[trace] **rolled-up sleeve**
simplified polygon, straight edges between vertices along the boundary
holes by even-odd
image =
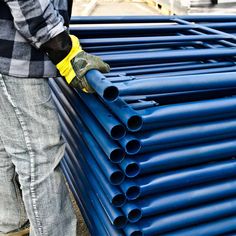
[[[9,7],[14,20],[15,27],[23,37],[27,39],[32,45],[38,48],[43,44],[60,33],[65,30],[64,22],[63,18],[54,7],[50,0],[0,0],[5,2]]]

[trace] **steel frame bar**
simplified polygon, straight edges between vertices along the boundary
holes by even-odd
[[[102,224],[106,230],[108,235],[122,236],[122,235],[119,229],[117,229],[114,227],[112,227],[110,220],[106,214],[103,207],[99,201],[97,197],[92,191],[91,187],[83,172],[75,172],[71,162],[70,158],[68,158],[64,160],[66,163],[74,179],[75,186],[77,186],[84,189],[89,189],[88,193],[88,197],[87,201],[89,198],[98,216],[103,220]],[[68,157],[68,155],[65,156]]]
[[[89,148],[92,155],[97,164],[98,164],[104,175],[110,183],[114,185],[118,185],[122,182],[124,181],[124,175],[120,169],[118,169],[116,165],[108,160],[105,155],[102,151],[100,147],[88,132],[87,130],[80,125],[74,126],[69,116],[64,112],[62,107],[59,103],[55,97],[54,97],[60,116],[66,124],[70,130],[72,130],[74,133],[79,132],[85,142]],[[78,120],[76,120],[77,125],[78,124]]]
[[[176,212],[174,211],[179,210],[185,209],[190,207],[199,206],[203,204],[210,203],[214,201],[236,196],[236,180],[224,180],[223,182],[204,185],[190,188],[185,190],[173,192],[168,193],[157,196],[156,195],[152,196],[153,195],[131,202],[129,202],[122,207],[124,213],[130,222],[134,223],[138,222],[141,218],[153,216],[163,214]]]
[[[83,142],[80,136],[77,133],[78,137],[76,140],[77,144],[78,145],[74,145],[74,148],[77,149],[78,153],[81,153],[82,156],[86,156],[86,160],[88,164],[90,167],[90,171],[94,174],[97,179],[99,179],[99,183],[104,192],[109,200],[113,205],[118,207],[122,206],[125,202],[126,200],[123,193],[120,191],[118,187],[111,184],[107,181],[105,177],[100,168],[93,158],[91,153]],[[73,142],[75,142],[71,137],[70,134],[74,131],[69,131],[67,127],[65,126],[63,122],[62,123],[62,128],[64,133],[67,134],[68,141]],[[94,172],[93,169],[97,169]],[[76,135],[75,133],[72,135]]]
[[[235,176],[236,174],[235,170],[236,166],[236,162],[233,158],[232,160],[219,162],[220,163],[206,164],[195,167],[190,167],[185,169],[185,171],[181,170],[173,171],[168,173],[168,172],[160,174],[156,174],[135,179],[132,180],[136,185],[140,187],[141,194],[139,196],[141,197],[156,193],[162,193],[166,191],[192,186],[198,184],[205,183]]]
[[[143,176],[147,174],[154,173],[159,173],[165,171],[175,170],[177,168],[192,166],[197,164],[201,164],[206,163],[212,161],[219,161],[224,160],[227,158],[234,157],[236,152],[236,139],[229,139],[231,140],[226,140],[209,143],[204,143],[199,145],[189,146],[185,148],[181,147],[177,149],[173,149],[160,152],[154,152],[141,155],[138,155],[134,157],[126,157],[120,165],[123,171],[129,178],[133,178],[141,175]]]
[[[214,89],[236,87],[236,72],[230,72],[226,73],[216,73],[208,74],[207,77],[204,75],[195,75],[189,76],[189,75],[178,77],[179,76],[165,77],[165,79],[159,78],[151,78],[143,80],[136,80],[128,81],[124,83],[116,83],[116,85],[119,89],[121,95],[131,95],[156,94],[176,92],[192,91],[195,90]]]
[[[236,206],[236,198],[231,198],[233,199],[228,199],[223,201],[210,204],[211,205],[197,207],[195,208],[167,215],[160,216],[156,216],[152,218],[143,219],[139,223],[143,235],[156,235],[163,234],[167,232],[176,230],[177,229],[194,225],[197,225],[201,223],[204,223],[226,217],[232,216],[235,214]],[[125,229],[126,235],[133,235],[126,231],[130,227],[132,230],[132,225],[128,225]]]
[[[180,230],[174,231],[176,232],[171,232],[167,234],[164,235],[166,236],[185,236],[194,235],[203,236],[208,235],[215,236],[220,235],[231,236],[235,235],[236,227],[236,217],[234,216],[230,217],[225,217],[222,219],[207,223],[191,227],[186,229]]]
[[[89,199],[86,192],[85,194],[85,191],[79,191],[76,189],[80,189],[77,182],[75,182],[74,178],[66,161],[64,160],[68,157],[67,156],[65,152],[65,157],[61,160],[60,165],[61,168],[69,186],[72,193],[78,205],[86,223],[90,233],[101,234],[99,233],[104,233],[104,235],[108,235],[108,233],[105,228],[102,222],[98,219],[97,214],[92,204],[88,199]],[[92,227],[94,226],[94,222],[99,224],[98,227]],[[95,212],[92,215],[91,212]],[[93,221],[90,220],[92,219]]]
[[[71,191],[72,192],[77,204],[79,205],[80,211],[81,211],[87,226],[91,234],[100,235],[100,234],[109,236],[109,235],[104,226],[103,223],[99,217],[97,217],[97,214],[92,204],[87,195],[88,194],[83,191],[79,191],[77,190],[81,188],[76,186],[79,184],[75,182],[74,178],[71,173],[71,171],[67,164],[65,160],[67,157],[65,153],[65,158],[61,159],[60,166],[66,179]],[[93,213],[93,214],[90,213],[94,212]],[[94,226],[95,223],[95,228]]]
[[[138,133],[133,135],[140,143],[141,147],[140,151],[141,153],[151,151],[159,150],[181,146],[189,145],[217,140],[223,140],[221,139],[231,138],[235,137],[236,123],[236,119],[229,119],[227,120],[214,121],[205,123],[199,123],[187,126],[180,127],[176,127],[160,130],[148,131],[144,133]]]
[[[85,181],[85,185],[90,186],[92,191],[87,191],[91,198],[92,196],[91,200],[92,202],[95,197],[97,199],[96,202],[100,202],[101,206],[104,210],[111,224],[115,226],[118,229],[122,228],[126,225],[127,221],[127,220],[121,211],[117,208],[111,205],[111,204],[106,197],[104,192],[99,188],[99,184],[95,177],[94,177],[93,173],[89,172],[88,166],[87,166],[85,162],[81,161],[83,160],[81,156],[69,145],[67,145],[67,153],[68,157],[67,162],[71,161],[71,165],[70,168],[73,172],[76,180],[81,179],[84,183]]]
[[[102,127],[94,120],[95,118],[91,116],[91,114],[79,99],[75,99],[76,97],[74,94],[72,89],[70,89],[67,85],[66,90],[66,92],[61,94],[59,89],[57,89],[57,92],[60,93],[60,99],[64,98],[65,103],[67,98],[71,106],[75,109],[76,113],[85,124],[91,124],[86,126],[95,139],[109,159],[110,159],[114,162],[120,162],[124,157],[124,153],[123,151],[117,144],[114,140],[112,140]],[[64,92],[64,87],[60,87]],[[100,135],[99,137],[95,134],[99,133]],[[67,108],[70,108],[69,104],[68,104]],[[58,85],[60,85],[59,82]],[[56,86],[53,87],[56,88]]]

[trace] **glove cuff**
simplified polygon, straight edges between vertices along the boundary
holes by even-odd
[[[56,65],[57,69],[59,70],[61,75],[64,76],[68,84],[72,83],[71,82],[76,76],[75,72],[72,66],[71,60],[79,53],[83,50],[82,49],[80,45],[79,41],[77,37],[73,35],[70,35],[71,40],[72,44],[71,50],[70,51],[65,58]]]

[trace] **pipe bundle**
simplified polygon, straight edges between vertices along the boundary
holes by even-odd
[[[110,73],[103,75],[95,70],[88,71],[86,77],[96,93],[87,94],[69,87],[62,78],[50,80],[54,100],[58,109],[64,138],[68,144],[65,156],[61,163],[63,171],[79,205],[92,235],[124,235],[128,236],[151,235],[190,235],[196,236],[205,235],[225,235],[229,233],[236,233],[236,162],[235,158],[236,146],[236,74],[235,70],[236,40],[231,25],[236,25],[236,16],[217,16],[205,17],[185,16],[181,17],[128,17],[76,18],[72,20],[71,31],[80,37],[82,46],[86,51],[98,55],[111,65]],[[83,25],[95,23],[97,26]],[[80,23],[80,27],[75,26]]]

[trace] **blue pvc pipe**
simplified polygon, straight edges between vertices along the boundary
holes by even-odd
[[[229,120],[224,120],[208,122],[204,123],[190,125],[188,126],[176,127],[160,130],[148,131],[144,133],[138,133],[133,135],[141,143],[141,148],[140,152],[144,152],[157,150],[180,146],[200,143],[213,141],[218,139],[222,139],[235,137],[236,133],[236,119],[227,119]]]
[[[169,190],[175,189],[179,189],[185,187],[191,186],[202,183],[207,183],[213,181],[222,179],[232,177],[236,175],[236,161],[233,159],[228,161],[224,161],[217,163],[209,164],[205,164],[200,166],[192,167],[175,171],[163,173],[164,174],[156,174],[135,179],[132,180],[136,185],[140,187],[141,195],[139,196],[145,196],[150,194],[159,193]],[[130,189],[127,187],[128,191]]]
[[[134,132],[135,132],[141,129],[143,122],[141,117],[138,113],[125,103],[123,99],[119,98],[117,100],[111,103],[106,103],[106,104],[115,115],[119,118],[129,131]]]
[[[141,193],[140,188],[134,181],[127,179],[120,185],[120,187],[122,191],[125,195],[128,201],[129,200],[133,200],[137,199],[140,195]]]
[[[236,232],[236,216],[231,216],[233,217],[226,217],[222,219],[207,223],[191,227],[185,229],[172,232],[165,234],[162,235],[165,236],[190,236],[188,235],[197,236],[207,236],[205,235],[217,236],[221,235],[228,236],[234,236],[236,235],[235,230]]]
[[[144,126],[150,124],[155,123],[155,128],[168,126],[171,124],[177,125],[186,123],[212,119],[214,116],[221,115],[222,119],[225,115],[226,118],[230,113],[235,115],[236,109],[236,96],[231,97],[222,98],[207,100],[190,102],[167,105],[163,106],[159,106],[138,111],[138,113],[143,118]]]
[[[80,99],[81,98],[77,98],[76,101],[70,100],[71,103],[77,103],[73,106],[77,106],[80,111],[77,113],[90,132],[96,140],[97,142],[103,150],[110,158],[114,162],[118,163],[119,162],[123,159],[124,154],[121,152],[121,148],[119,148],[115,141],[110,139],[107,134],[103,131],[103,127],[97,122],[95,118],[85,106]],[[138,140],[134,137],[130,135],[126,135],[126,136],[118,140],[120,144],[128,154],[134,154],[138,153],[141,147],[139,140]],[[70,107],[68,103],[67,105],[64,105],[64,107]],[[60,94],[60,98],[64,97],[62,96],[64,95]],[[126,107],[125,110],[129,110]],[[135,111],[131,112],[135,114]],[[55,90],[56,86],[54,86]],[[133,122],[132,117],[131,120]],[[136,117],[133,118],[136,119]]]
[[[122,96],[122,99],[127,102],[132,102],[136,101],[140,99],[147,100],[152,100],[156,101],[160,104],[163,105],[167,105],[180,103],[184,103],[193,101],[197,101],[213,99],[226,97],[235,96],[235,91],[236,87],[231,87],[227,88],[223,88],[213,89],[191,91],[168,93],[159,94],[139,95]],[[158,124],[156,124],[157,126],[158,128]]]
[[[118,146],[114,140],[111,140],[109,136],[105,131],[95,120],[95,119],[82,102],[77,98],[72,89],[71,90],[68,86],[66,87],[60,87],[60,89],[57,88],[59,87],[54,84],[55,85],[51,87],[54,88],[54,92],[56,91],[60,94],[59,98],[65,102],[67,98],[70,103],[72,107],[73,106],[76,111],[77,114],[84,123],[97,142],[108,157],[108,158],[114,162],[121,162],[125,155],[122,149]],[[70,108],[69,104],[67,103],[65,107]],[[59,90],[62,89],[62,92]],[[99,134],[99,138],[98,136],[97,134]]]
[[[124,174],[119,170],[115,164],[110,162],[106,157],[106,156],[94,139],[82,125],[77,118],[75,121],[77,125],[75,126],[70,119],[70,118],[63,109],[63,107],[58,103],[60,102],[56,99],[58,98],[53,97],[59,112],[60,116],[64,122],[63,127],[66,126],[71,130],[69,131],[73,131],[74,135],[71,133],[70,139],[72,144],[73,142],[76,146],[76,141],[78,138],[77,132],[81,136],[87,145],[94,159],[97,163],[102,171],[104,175],[110,183],[114,185],[118,185],[122,182],[124,181]],[[76,139],[72,140],[72,138],[73,137]]]
[[[123,83],[115,83],[119,88],[121,95],[129,95],[158,94],[165,93],[180,92],[197,90],[225,88],[236,87],[236,82],[235,75],[236,77],[236,72],[229,72],[227,73],[222,73],[208,74],[207,77],[204,75],[193,75],[189,76],[189,75],[178,77],[180,76],[167,77],[163,78],[152,78],[140,80],[134,80]]]
[[[119,230],[112,226],[112,225],[109,220],[109,219],[104,211],[104,210],[96,196],[91,190],[90,186],[86,178],[85,179],[81,172],[79,173],[78,171],[77,175],[78,177],[78,172],[80,177],[81,178],[74,178],[76,177],[75,172],[71,171],[73,170],[73,166],[72,166],[69,158],[68,158],[64,160],[68,167],[68,171],[70,172],[74,179],[74,186],[78,189],[84,189],[82,190],[88,189],[88,196],[89,197],[85,198],[87,202],[90,198],[90,200],[98,216],[102,221],[102,224],[106,230],[108,235],[122,236],[122,234]]]
[[[182,25],[170,24],[168,25],[161,25],[155,26],[151,25],[139,26],[141,25],[131,26],[118,26],[120,27],[109,26],[103,27],[105,26],[97,26],[81,27],[71,26],[70,29],[70,33],[74,35],[79,36],[82,40],[83,38],[96,37],[106,37],[111,38],[116,36],[120,36],[123,37],[129,35],[136,36],[145,35],[153,35],[163,33],[170,33],[183,32],[190,29],[197,29],[197,26]]]
[[[107,80],[105,78],[99,71],[95,70],[91,70],[86,73],[86,78],[89,84],[96,92],[98,94],[104,99],[110,102],[116,100],[119,95],[119,91],[118,91],[117,87],[112,84]]]
[[[135,77],[135,79],[142,79],[155,78],[153,77],[160,78],[172,76],[178,76],[191,75],[196,75],[205,74],[203,75],[214,73],[220,73],[231,72],[235,72],[236,68],[236,66],[233,66],[229,67],[216,68],[202,69],[194,70],[184,71],[172,72],[156,73],[144,75],[140,75]]]
[[[223,201],[214,203],[207,205],[185,210],[167,215],[160,216],[156,216],[149,218],[144,219],[139,222],[139,226],[144,236],[161,235],[166,232],[175,230],[181,228],[206,222],[224,218],[230,216],[235,215],[236,209],[236,198],[231,198],[233,199],[228,199]],[[129,228],[129,224],[125,229],[126,235],[130,235],[130,232],[127,232],[127,228]],[[131,227],[132,229],[132,224]]]
[[[86,94],[82,92],[78,92],[79,95],[82,100],[93,114],[97,119],[99,122],[111,137],[111,138],[115,139],[119,139],[125,136],[126,132],[126,130],[124,127],[111,113],[101,102],[98,98],[93,95],[95,94]]]
[[[92,204],[88,199],[88,197],[84,195],[86,194],[87,195],[88,194],[83,191],[78,191],[75,186],[73,176],[72,176],[64,159],[62,159],[60,165],[61,168],[69,186],[77,203],[85,221],[91,235],[105,235],[109,236],[101,220],[97,215],[94,208],[93,208]]]
[[[158,73],[176,71],[187,71],[197,69],[204,69],[226,67],[230,67],[234,65],[234,63],[230,62],[219,62],[215,63],[203,63],[192,65],[181,65],[164,67],[160,68],[156,67],[152,68],[154,67],[148,68],[150,67],[144,68],[140,68],[132,69],[122,70],[122,74],[124,72],[127,76],[141,75],[154,73]],[[119,71],[115,72],[118,73],[119,73]],[[110,74],[107,74],[110,76],[111,72]]]
[[[132,44],[150,43],[154,43],[161,42],[159,43],[168,42],[176,42],[197,41],[215,41],[225,39],[231,39],[232,37],[233,36],[221,35],[183,35],[179,36],[162,36],[158,37],[154,36],[150,37],[136,37],[116,38],[103,38],[81,39],[80,43],[84,46],[104,46],[113,45]]]
[[[77,133],[78,137],[76,139],[76,146],[73,147],[78,150],[77,151],[81,153],[82,157],[84,156],[87,158],[85,159],[90,167],[91,170],[94,174],[97,179],[99,179],[99,183],[110,202],[115,206],[119,207],[123,205],[124,204],[126,200],[124,194],[120,191],[118,187],[110,184],[107,180],[96,162],[87,147],[82,140],[81,136],[78,135],[78,133]],[[62,126],[64,134],[67,135],[67,138],[70,139],[70,143],[72,144],[74,143],[74,139],[72,139],[71,135],[70,137],[71,133],[66,126],[62,124]],[[76,135],[75,133],[72,135]],[[97,171],[92,171],[95,170]]]
[[[106,197],[104,192],[103,192],[99,186],[99,183],[94,176],[92,172],[90,172],[86,163],[81,160],[82,158],[79,153],[74,153],[68,144],[67,148],[68,160],[67,158],[68,163],[70,160],[71,164],[70,169],[74,174],[75,175],[77,181],[79,179],[83,181],[83,182],[87,182],[86,186],[90,186],[92,191],[88,191],[89,196],[93,198],[91,199],[97,198],[105,212],[108,218],[112,225],[119,229],[124,227],[126,225],[127,221],[126,217],[123,214],[119,209],[114,206],[111,205],[111,204]],[[80,158],[80,160],[77,159]]]
[[[224,199],[231,197],[236,197],[236,180],[232,179],[231,181],[227,179],[222,182],[218,182],[201,186],[197,186],[192,188],[186,189],[180,191],[172,192],[166,194],[149,196],[131,203],[133,204],[129,212],[134,209],[139,209],[143,217],[154,216],[154,215],[163,214],[168,212],[172,213],[177,210],[180,210],[194,206],[199,206],[202,204],[210,203],[217,200]],[[126,207],[127,203],[123,208]]]
[[[169,212],[173,212],[177,210],[182,210],[190,207],[197,206],[208,203],[218,200],[236,196],[236,180],[227,180],[223,182],[194,187],[189,189],[160,195],[151,195],[141,199],[131,202],[129,202],[122,207],[124,213],[131,223],[138,222],[141,218],[148,217],[156,215],[165,214]]]
[[[104,61],[105,61],[112,66],[114,65],[119,66],[120,66],[128,64],[132,65],[137,64],[143,64],[167,62],[174,61],[172,62],[179,61],[197,60],[212,59],[220,59],[227,58],[236,56],[236,49],[232,48],[220,48],[216,49],[184,49],[186,50],[180,49],[181,50],[164,51],[157,53],[152,51],[148,53],[137,53],[139,52],[126,54],[125,55],[121,54],[105,55],[101,56]]]
[[[77,91],[76,91],[79,96],[93,114],[109,135],[114,139],[119,139],[125,136],[126,131],[122,124],[113,116],[110,112],[100,101],[94,94],[87,94],[83,92]],[[62,78],[58,78],[57,81],[64,90],[67,91],[67,86],[65,82]],[[52,81],[52,84],[54,87],[56,83]],[[73,98],[76,99],[76,98],[77,97]]]
[[[150,173],[154,173],[171,170],[184,167],[208,162],[210,161],[223,160],[230,157],[234,157],[236,152],[236,139],[232,139],[230,140],[223,140],[211,143],[205,143],[198,145],[191,146],[184,147],[186,148],[181,147],[177,149],[173,149],[160,152],[154,152],[136,156],[133,158],[126,157],[124,161],[120,164],[123,170],[127,176],[131,177],[135,177],[138,175],[145,175]]]
[[[200,46],[203,44],[200,42],[177,42],[175,43],[169,42],[165,43],[158,43],[138,44],[138,47],[137,44],[120,45],[110,46],[87,46],[87,47],[82,45],[83,49],[87,52],[92,52],[90,53],[99,52],[107,52],[121,50],[128,50],[137,49],[137,47],[140,49],[160,48],[166,47],[176,49],[174,48],[191,46],[193,47]]]

